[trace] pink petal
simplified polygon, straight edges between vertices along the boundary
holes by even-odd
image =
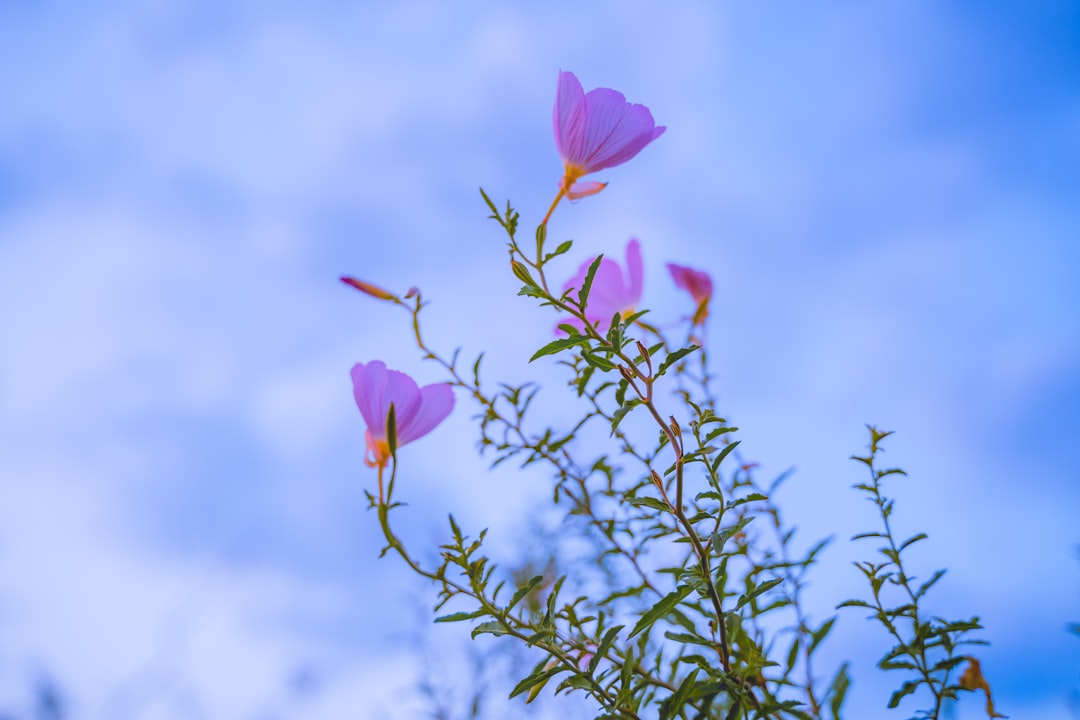
[[[454,407],[454,397],[450,384],[440,383],[425,386],[419,390],[421,401],[415,412],[403,422],[398,423],[398,444],[403,445],[427,434],[448,416]]]
[[[688,291],[691,296],[698,304],[710,298],[713,292],[713,285],[710,277],[707,273],[668,262],[667,266],[677,286]]]
[[[382,361],[374,361],[366,365],[359,363],[352,368],[351,374],[354,386],[354,396],[358,407],[372,436],[378,439],[384,439],[386,434],[386,419],[391,403],[395,406],[396,422],[399,428],[403,427],[417,411],[421,403],[421,393],[415,382],[407,375],[397,371],[388,370]]]
[[[569,189],[564,187],[567,198],[571,200],[577,200],[581,198],[596,194],[603,190],[608,183],[593,181],[575,182]],[[560,183],[561,187],[565,185],[565,177]]]
[[[554,133],[557,150],[565,162],[570,160],[570,149],[583,136],[586,119],[586,106],[584,90],[576,77],[572,72],[560,71],[553,117]]]
[[[581,146],[580,164],[585,167],[587,172],[593,172],[624,163],[640,152],[644,147],[663,132],[664,128],[657,128],[649,109],[641,104],[630,105],[622,94],[606,88],[598,88],[585,95],[587,120]]]

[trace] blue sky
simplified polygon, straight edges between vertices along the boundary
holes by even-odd
[[[866,422],[896,431],[888,456],[912,475],[898,490],[898,524],[932,537],[918,562],[951,568],[935,599],[942,614],[980,613],[988,627],[984,666],[1002,709],[1014,717],[1066,718],[1080,683],[1080,643],[1063,625],[1080,620],[1080,491],[1074,457],[1080,425],[1080,13],[1074,3],[830,2],[799,6],[687,3],[675,9],[639,2],[522,6],[407,2],[379,7],[337,4],[157,2],[5,4],[0,10],[0,626],[0,712],[18,709],[42,672],[57,678],[75,718],[421,718],[422,701],[402,699],[417,671],[416,637],[427,631],[422,588],[393,560],[377,561],[378,531],[361,494],[374,480],[361,462],[363,429],[347,383],[351,364],[378,358],[429,383],[443,379],[411,350],[403,317],[342,287],[335,278],[350,273],[400,290],[417,284],[431,300],[429,337],[438,348],[486,351],[492,379],[559,381],[553,367],[524,364],[549,335],[552,318],[515,296],[502,239],[478,199],[477,185],[516,203],[528,228],[547,210],[560,172],[549,125],[558,70],[648,104],[667,133],[628,165],[604,172],[605,192],[559,210],[551,232],[577,240],[565,274],[593,252],[621,255],[628,237],[639,237],[646,263],[645,302],[667,317],[685,311],[662,266],[672,260],[708,269],[727,310],[714,314],[712,357],[724,408],[742,429],[744,450],[770,474],[796,467],[785,496],[806,538],[866,530],[871,508],[848,489],[861,478],[848,456],[864,447]],[[549,493],[544,476],[485,472],[463,397],[453,419],[415,447],[400,483],[414,499],[407,533],[434,546],[448,510],[469,526],[520,543],[527,509]],[[861,591],[842,541],[827,555],[813,592],[824,616],[834,599]],[[885,647],[868,645],[862,618],[845,614],[829,651],[870,666]],[[863,669],[852,692],[853,708],[879,708],[892,680]],[[978,718],[978,703],[968,701],[954,717]]]

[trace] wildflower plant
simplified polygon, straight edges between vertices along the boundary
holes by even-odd
[[[422,388],[376,361],[353,368],[354,391],[367,429],[368,464],[378,468],[379,495],[368,492],[390,550],[437,589],[436,622],[463,623],[474,638],[487,633],[529,649],[534,665],[521,668],[507,694],[527,704],[543,693],[583,693],[600,718],[642,719],[841,718],[852,673],[847,663],[825,668],[819,652],[838,622],[861,622],[855,611],[825,612],[807,605],[804,590],[830,541],[825,539],[803,546],[778,501],[782,477],[767,483],[741,452],[738,430],[719,410],[705,342],[714,284],[706,272],[675,263],[667,265],[675,285],[689,293],[689,312],[675,325],[654,322],[642,303],[643,256],[639,240],[629,241],[623,266],[601,255],[586,261],[563,283],[572,241],[549,243],[549,223],[561,199],[595,195],[604,185],[580,181],[582,176],[626,162],[663,133],[648,110],[603,87],[586,94],[572,72],[559,75],[554,115],[556,146],[565,166],[555,199],[527,243],[521,238],[519,213],[508,202],[501,208],[481,189],[482,199],[507,240],[511,271],[521,284],[518,295],[553,311],[554,337],[539,339],[530,363],[555,358],[565,376],[564,389],[489,382],[483,378],[482,355],[469,363],[430,346],[422,333],[424,301],[416,289],[401,296],[360,279],[343,278],[351,287],[405,310],[420,355],[440,365],[447,382]],[[548,469],[562,528],[585,541],[591,561],[530,574],[498,567],[488,556],[486,531],[471,533],[450,516],[448,537],[435,564],[423,563],[392,530],[394,476],[408,457],[401,446],[431,431],[453,408],[452,388],[476,405],[480,449],[496,465],[509,461]],[[988,717],[997,717],[979,663],[969,652],[981,628],[977,616],[951,622],[928,614],[925,597],[943,575],[941,570],[919,584],[904,551],[927,537],[921,533],[900,541],[893,531],[894,502],[882,488],[903,472],[877,468],[886,434],[870,427],[870,453],[855,459],[869,469],[870,479],[855,486],[877,506],[878,527],[856,538],[878,543],[870,560],[856,563],[868,586],[866,597],[844,600],[836,608],[859,607],[881,626],[882,668],[902,677],[898,690],[882,702],[918,718],[941,718],[944,705],[966,691],[983,690]],[[539,392],[564,392],[577,418],[546,427],[533,421],[528,408]],[[383,493],[382,470],[392,471],[388,491]]]

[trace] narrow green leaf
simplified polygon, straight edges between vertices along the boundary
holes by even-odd
[[[578,689],[587,691],[593,689],[594,685],[587,675],[581,674],[573,674],[564,679],[557,687],[555,691],[556,695],[565,689]]]
[[[646,496],[638,497],[627,498],[627,502],[636,507],[648,507],[663,512],[672,512],[666,503],[658,499]]]
[[[482,609],[477,611],[469,612],[459,612],[437,617],[434,621],[435,623],[446,622],[455,622],[467,620],[482,616],[486,614]]]
[[[665,374],[668,368],[686,356],[699,349],[695,344],[694,346],[680,348],[668,354],[660,364],[654,376],[659,377]]]
[[[727,456],[739,445],[741,441],[736,441],[727,445],[720,451],[712,462],[711,469],[714,474],[717,473],[720,465]]]
[[[547,355],[553,354],[574,346],[587,344],[588,339],[584,336],[579,335],[566,338],[561,338],[547,344],[533,354],[529,361],[530,362]]]
[[[693,591],[691,585],[682,585],[667,595],[644,613],[628,637],[628,639],[651,627],[654,623],[668,614],[684,599]]]
[[[482,195],[487,206],[491,208],[491,212],[497,220],[499,217],[499,210],[487,195],[487,194],[482,187],[480,191],[481,196]]]
[[[566,670],[566,668],[557,665],[550,668],[546,667],[534,672],[517,684],[508,697],[513,698],[520,694],[530,690],[536,686],[537,692],[555,675]],[[530,694],[534,698],[536,693]]]
[[[545,579],[541,574],[533,577],[515,591],[509,603],[505,609],[508,612],[513,609],[519,601],[523,598],[533,589]]]
[[[745,605],[764,593],[783,582],[783,578],[774,578],[755,586],[748,592],[740,597],[736,603],[735,610],[736,612]]]
[[[590,365],[590,366],[583,369],[577,383],[577,393],[579,397],[583,396],[589,381],[595,371],[595,367]]]
[[[542,289],[533,285],[528,285],[528,284],[521,287],[516,295],[523,296],[534,297],[544,299],[546,296]]]
[[[768,497],[759,493],[752,493],[747,496],[730,501],[726,506],[726,509],[731,509],[746,503],[768,500]]]
[[[747,526],[751,522],[753,521],[755,516],[747,515],[738,520],[735,524],[722,529],[713,535],[713,542],[717,547],[721,547],[725,543],[732,537]]]
[[[695,668],[683,681],[674,693],[662,703],[659,709],[659,720],[668,720],[673,717],[682,709],[686,702],[694,685],[699,669]]]
[[[816,647],[821,643],[828,634],[832,628],[837,618],[834,616],[821,625],[817,630],[812,633],[811,640],[809,647],[809,652],[813,652]]]
[[[566,578],[565,574],[557,579],[547,599],[547,606],[545,615],[542,621],[542,626],[546,629],[553,629],[555,624],[556,606],[557,598],[562,585]]]
[[[474,385],[479,386],[480,384],[480,369],[482,360],[485,354],[482,351],[478,356],[473,366]]]
[[[926,533],[920,533],[906,540],[900,545],[899,550],[901,551],[913,544],[928,537]]]
[[[731,433],[737,431],[739,427],[722,426],[711,431],[706,435],[705,440],[706,443],[710,442],[722,435]]]
[[[623,625],[618,625],[607,630],[604,635],[588,665],[588,671],[591,675],[596,669],[600,661],[606,656],[618,634],[625,626]]]
[[[946,573],[946,569],[940,569],[933,574],[930,579],[921,585],[915,593],[917,599],[921,597]]]
[[[833,720],[841,720],[840,712],[846,696],[846,693],[851,683],[850,678],[847,671],[849,663],[845,662],[840,667],[834,677],[828,692],[829,698],[829,705],[832,715]]]
[[[626,415],[635,407],[640,404],[640,400],[636,399],[632,399],[616,409],[616,410],[612,415],[612,434],[613,434]]]
[[[547,254],[544,259],[545,263],[560,255],[564,254],[572,248],[572,240],[566,240],[558,245],[556,249],[552,252]]]
[[[602,253],[594,259],[588,270],[582,286],[579,290],[578,296],[579,306],[582,311],[585,309],[589,293],[597,271],[603,259]]]
[[[906,696],[915,692],[921,682],[916,680],[917,681],[907,681],[896,691],[892,694],[888,702],[887,707],[890,709],[897,707],[900,701]]]
[[[483,634],[492,634],[496,636],[501,636],[506,634],[506,631],[500,623],[496,621],[490,621],[488,622],[481,623],[474,627],[471,634],[473,639]]]
[[[786,660],[786,665],[785,678],[792,671],[797,660],[798,653],[800,646],[800,641],[797,636],[792,643],[791,647],[789,650]]]
[[[599,355],[586,350],[581,353],[583,358],[588,364],[605,372],[610,371],[615,369],[615,365],[607,359]]]
[[[713,642],[699,636],[688,633],[678,633],[669,631],[665,631],[664,636],[668,639],[678,643],[700,645],[710,647],[714,646]]]

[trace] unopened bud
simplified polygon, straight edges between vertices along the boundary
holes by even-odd
[[[636,344],[640,354],[649,369],[650,377],[652,373],[652,367],[650,355],[647,347],[639,340],[636,343]]]
[[[389,292],[371,283],[347,276],[343,276],[340,280],[344,283],[371,296],[381,300],[396,300],[396,296]]]
[[[420,292],[419,288],[413,285],[407,292],[404,297],[408,299],[419,296]]]
[[[514,274],[517,278],[527,285],[536,286],[535,282],[529,273],[527,267],[519,261],[515,260],[511,260],[511,267]]]

